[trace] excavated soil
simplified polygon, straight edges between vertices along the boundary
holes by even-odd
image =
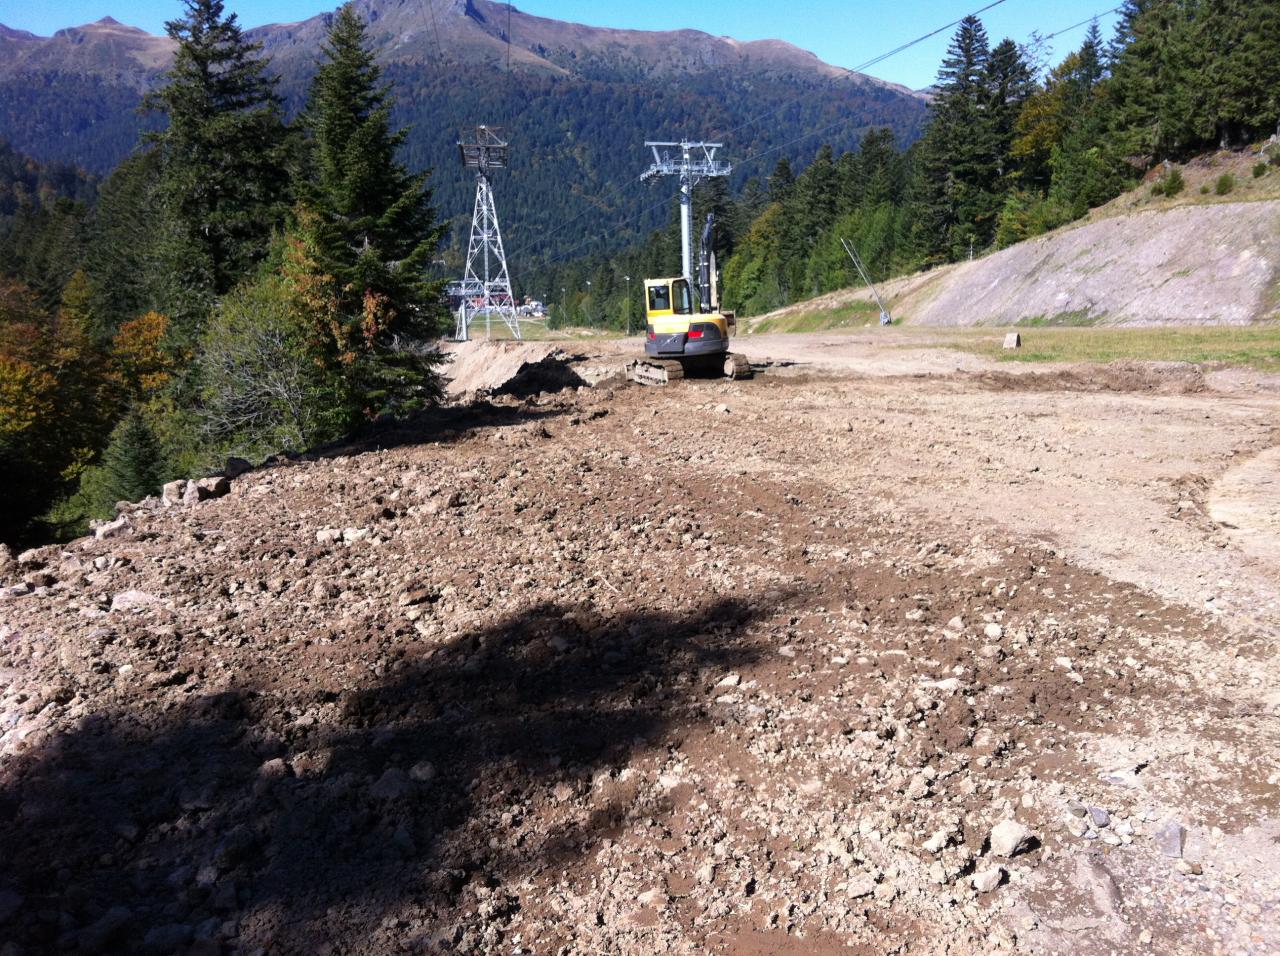
[[[997,386],[985,371],[873,379],[807,366],[780,351],[753,382],[561,388],[515,397],[488,383],[489,400],[384,429],[348,448],[255,470],[232,481],[230,495],[182,508],[143,502],[102,536],[0,561],[0,952],[692,954],[1274,952],[1280,947],[1280,799],[1277,568],[1237,548],[1206,506],[1230,466],[1276,444],[1278,394],[1216,392],[1182,370],[1103,370],[1020,390]],[[581,378],[598,380],[617,354],[609,347],[574,364]]]

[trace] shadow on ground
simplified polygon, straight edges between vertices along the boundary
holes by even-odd
[[[600,780],[639,753],[677,747],[682,730],[704,717],[705,679],[754,658],[744,628],[773,609],[720,600],[688,614],[636,613],[594,624],[579,608],[545,604],[435,649],[413,644],[362,688],[330,688],[322,675],[277,682],[246,674],[239,689],[214,695],[180,687],[159,690],[133,709],[86,718],[76,730],[8,763],[0,793],[0,898],[11,912],[0,933],[19,952],[279,952],[492,951],[494,927],[521,902],[502,888],[528,875],[578,866],[599,842],[633,817],[659,817],[670,810],[624,788],[600,787]]]

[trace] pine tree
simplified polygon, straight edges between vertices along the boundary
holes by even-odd
[[[770,200],[774,202],[779,202],[785,199],[795,182],[795,177],[789,160],[784,155],[777,163],[768,180],[768,189]]]
[[[435,396],[438,383],[428,341],[438,333],[445,318],[441,284],[428,280],[427,269],[444,231],[436,222],[425,174],[411,175],[396,157],[407,131],[392,131],[390,124],[391,98],[368,46],[365,25],[349,3],[334,18],[302,121],[309,138],[313,178],[299,185],[300,202],[285,267],[301,304],[308,310],[327,365],[346,380],[352,402],[368,413],[409,406]]]
[[[114,513],[114,505],[120,501],[134,502],[158,493],[167,473],[160,444],[150,426],[137,410],[128,413],[112,430],[108,444],[99,462],[86,470],[81,478],[79,491],[66,508],[63,520],[82,516],[106,518]]]
[[[988,84],[989,44],[984,26],[972,15],[961,22],[938,74],[938,90],[931,108],[931,119],[922,141],[914,198],[920,211],[915,230],[914,244],[927,262],[938,262],[963,255],[971,245],[984,247],[994,233],[991,197],[999,169],[994,153],[992,130],[986,111],[990,96]]]
[[[204,314],[212,300],[230,290],[265,255],[272,227],[280,222],[287,206],[285,165],[287,136],[275,87],[276,78],[267,74],[268,61],[259,55],[262,46],[246,41],[233,14],[225,16],[222,0],[185,0],[185,16],[166,24],[167,35],[178,43],[165,85],[149,97],[146,105],[167,115],[168,127],[153,137],[161,155],[160,196],[166,212],[165,258],[174,278],[169,295],[183,319]]]

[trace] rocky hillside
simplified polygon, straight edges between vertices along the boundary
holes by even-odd
[[[1274,657],[1263,633],[1233,634],[1203,611],[1108,578],[985,522],[928,518],[897,502],[927,454],[1021,483],[1027,472],[966,450],[974,431],[954,425],[957,394],[989,404],[1010,458],[1052,447],[1032,432],[1007,441],[1018,395],[960,381],[867,384],[768,374],[744,386],[692,380],[662,391],[600,385],[452,409],[346,449],[290,460],[130,506],[90,538],[0,559],[0,938],[21,953],[731,954],[1200,952],[1208,933],[1230,953],[1274,952],[1279,882]]]
[[[895,318],[910,324],[944,326],[1039,324],[1070,325],[1244,324],[1280,318],[1280,169],[1254,179],[1250,171],[1258,156],[1249,152],[1224,159],[1208,159],[1186,166],[1187,189],[1174,200],[1153,197],[1148,183],[1090,214],[1084,221],[981,258],[890,281],[881,287]],[[751,319],[751,325],[778,325],[789,317],[834,311],[854,303],[871,303],[867,289],[855,286]],[[1216,180],[1224,174],[1234,177],[1232,193],[1222,198],[1212,194]]]

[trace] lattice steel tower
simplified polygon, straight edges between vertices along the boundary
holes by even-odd
[[[508,144],[501,136],[501,128],[482,125],[464,130],[458,145],[462,166],[476,170],[476,196],[464,276],[461,282],[451,283],[448,290],[450,296],[460,299],[455,336],[458,340],[468,340],[471,322],[477,317],[484,316],[487,337],[495,316],[505,323],[516,340],[522,337],[489,174],[490,170],[506,168],[508,161]]]
[[[689,283],[694,283],[692,247],[692,191],[695,185],[707,178],[729,175],[732,171],[731,164],[715,159],[715,152],[724,144],[700,142],[658,142],[646,141],[645,146],[653,149],[654,163],[640,176],[643,181],[662,175],[675,175],[680,177],[681,232],[682,244],[682,275]],[[672,147],[681,149],[679,157],[673,157],[669,151]]]

